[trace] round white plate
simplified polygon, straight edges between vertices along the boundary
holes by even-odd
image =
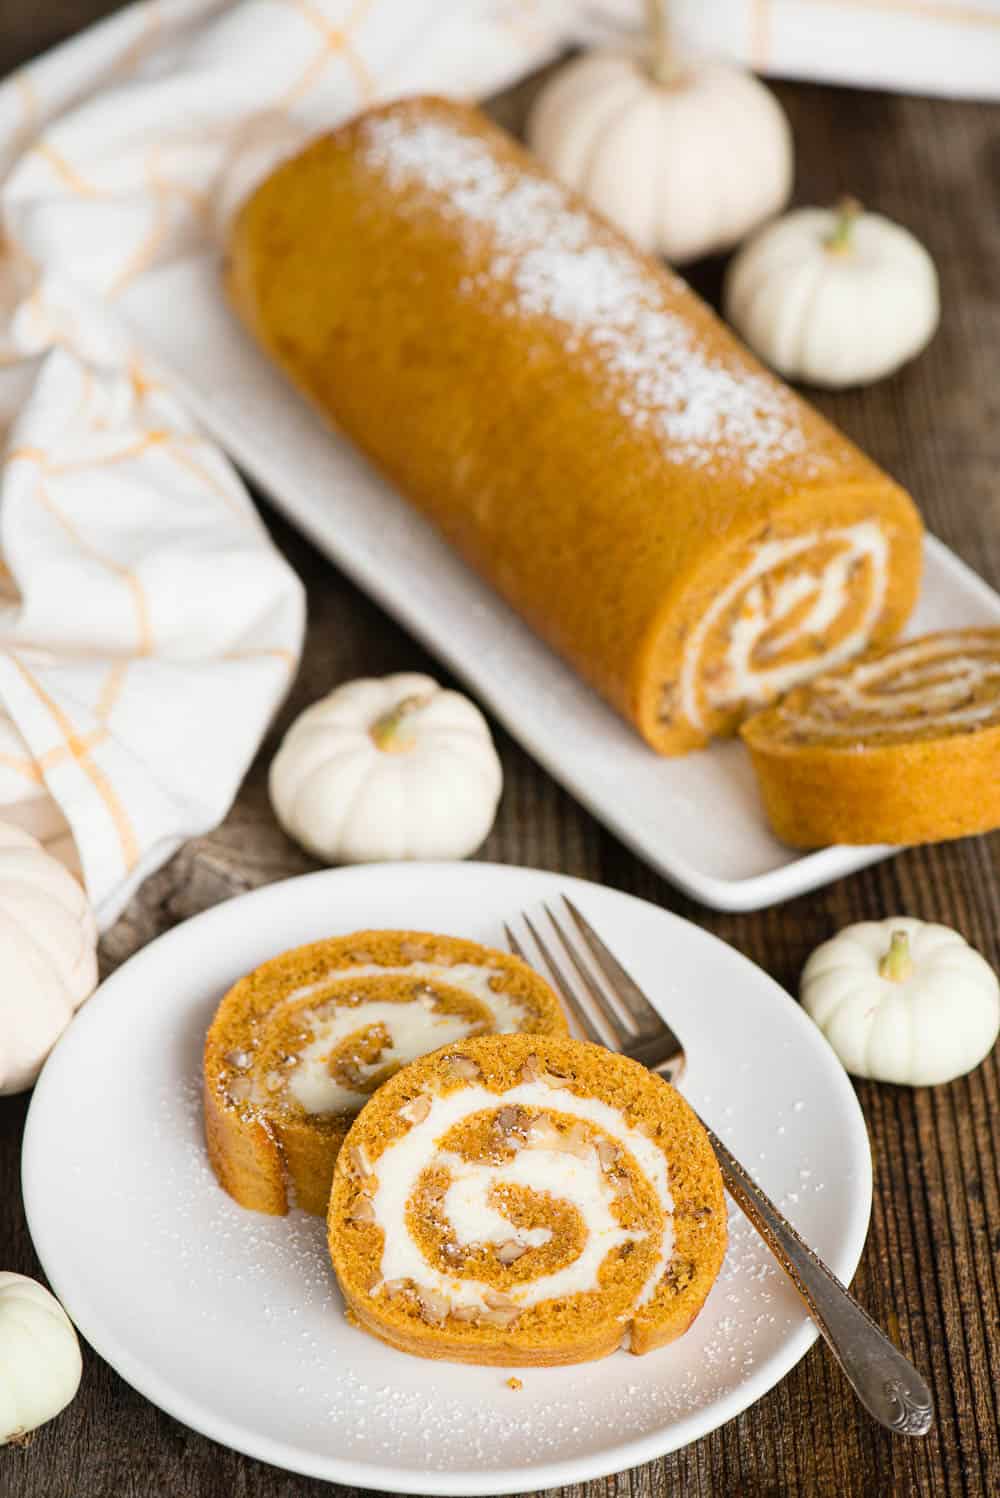
[[[752,963],[695,926],[634,897],[553,874],[473,863],[448,865],[382,865],[326,872],[271,886],[210,910],[155,941],[110,978],[65,1033],[37,1083],[23,1142],[23,1187],[30,1230],[45,1272],[84,1336],[128,1382],[167,1412],[220,1442],[279,1466],[353,1486],[426,1494],[507,1493],[574,1483],[617,1471],[678,1448],[729,1420],[776,1384],[811,1345],[816,1335],[796,1296],[744,1219],[735,1213],[723,1272],[694,1328],[676,1344],[640,1359],[621,1351],[598,1365],[518,1371],[524,1388],[511,1390],[505,1370],[424,1361],[392,1351],[346,1323],[325,1251],[323,1223],[299,1213],[280,1220],[242,1211],[220,1190],[205,1159],[200,1117],[200,1063],[204,1032],[222,992],[244,971],[285,948],[326,935],[377,926],[435,930],[501,944],[501,921],[567,889],[678,1030],[690,1057],[685,1092],[841,1278],[850,1280],[862,1250],[871,1207],[871,1162],[866,1130],[853,1090],[826,1042],[789,996]]]

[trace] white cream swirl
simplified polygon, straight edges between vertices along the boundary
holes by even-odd
[[[534,1279],[512,1283],[504,1294],[516,1311],[599,1288],[599,1271],[608,1255],[626,1241],[646,1239],[647,1232],[624,1227],[612,1209],[617,1194],[604,1169],[596,1146],[586,1146],[571,1153],[529,1140],[503,1163],[471,1161],[439,1146],[442,1138],[456,1125],[481,1112],[520,1107],[572,1118],[597,1127],[631,1155],[654,1192],[663,1214],[663,1227],[651,1269],[634,1303],[633,1310],[649,1301],[667,1268],[673,1249],[673,1205],[664,1153],[646,1134],[628,1124],[620,1110],[605,1102],[536,1080],[521,1082],[499,1095],[476,1083],[444,1095],[427,1096],[427,1113],[385,1149],[373,1166],[378,1181],[370,1198],[374,1220],[384,1237],[376,1294],[395,1282],[409,1282],[443,1299],[451,1309],[467,1308],[488,1313],[496,1302],[495,1292],[483,1281],[443,1271],[411,1236],[406,1211],[425,1171],[444,1167],[451,1178],[441,1207],[456,1241],[464,1247],[512,1242],[526,1249],[548,1242],[549,1229],[524,1229],[505,1216],[497,1189],[513,1185],[572,1205],[582,1218],[587,1233],[581,1250],[570,1263]]]
[[[676,703],[685,719],[697,730],[705,729],[705,709],[728,709],[765,703],[812,677],[842,663],[865,647],[884,603],[888,576],[888,541],[876,521],[863,521],[853,526],[761,542],[749,563],[713,600],[691,632],[684,649]],[[706,672],[705,652],[728,615],[734,615],[726,631],[721,658]],[[865,588],[864,603],[852,626],[838,635],[835,628],[856,599],[856,589]],[[782,654],[806,642],[825,638],[829,643],[782,661]],[[788,567],[800,558],[800,567]]]
[[[256,1102],[275,1102],[279,1091],[287,1090],[288,1097],[308,1113],[315,1115],[358,1111],[369,1099],[364,1083],[436,1049],[463,1039],[483,1029],[478,1017],[450,1011],[438,1005],[433,985],[445,985],[468,996],[490,1019],[489,1029],[495,1033],[511,1033],[524,1029],[526,1010],[516,997],[493,989],[490,981],[502,976],[499,970],[472,962],[448,964],[417,960],[397,966],[365,963],[333,969],[316,981],[293,989],[270,1011],[269,1024],[278,1023],[291,1006],[313,997],[316,1004],[300,1009],[297,1018],[310,1035],[286,1077],[273,1072],[273,1092],[264,1078],[253,1089]],[[352,1071],[360,1086],[352,1087],[330,1067],[331,1058],[345,1039],[377,1028],[385,1039],[373,1060],[356,1059]],[[354,998],[353,987],[360,979],[403,977],[427,986],[427,990],[408,999]]]
[[[824,740],[855,739],[867,732],[876,736],[974,729],[1000,722],[1000,635],[994,632],[961,631],[926,637],[903,645],[874,660],[861,662],[847,672],[816,681],[808,710],[795,716],[791,723],[796,732]]]

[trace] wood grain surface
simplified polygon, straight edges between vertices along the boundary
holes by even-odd
[[[875,1159],[875,1196],[871,1232],[855,1285],[859,1298],[932,1379],[939,1417],[924,1441],[892,1440],[863,1415],[821,1343],[766,1399],[714,1435],[644,1468],[570,1490],[576,1498],[932,1498],[1000,1493],[1000,1170],[1000,1066],[995,1055],[968,1078],[929,1091],[859,1084]],[[796,132],[799,202],[826,202],[846,190],[911,227],[926,243],[941,269],[944,323],[931,348],[911,368],[871,389],[820,398],[817,403],[914,493],[932,529],[996,586],[1000,576],[1000,105],[943,102],[799,85],[777,87]],[[954,925],[996,965],[1000,965],[1000,835],[916,850],[777,908],[755,914],[714,914],[686,900],[621,846],[542,772],[512,740],[496,730],[507,782],[500,813],[482,858],[553,869],[610,884],[680,913],[730,942],[794,992],[807,952],[845,922],[902,912]],[[274,538],[308,586],[310,625],[299,680],[222,827],[188,845],[145,886],[101,946],[105,974],[158,933],[228,896],[315,866],[280,831],[269,812],[265,772],[281,733],[301,708],[345,677],[403,669],[441,671],[423,651],[265,506]],[[81,1392],[69,1410],[24,1448],[0,1450],[0,1496],[14,1498],[316,1498],[332,1489],[239,1456],[191,1432],[147,1403],[88,1349]],[[105,0],[1,0],[0,63],[4,71],[114,7]],[[0,1265],[39,1274],[23,1218],[19,1190],[19,1145],[28,1098],[0,1099]],[[496,112],[516,128],[531,86],[512,91]],[[712,262],[693,276],[698,289],[716,298],[722,263]]]

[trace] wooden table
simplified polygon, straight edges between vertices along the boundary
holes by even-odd
[[[782,1384],[744,1415],[681,1453],[573,1493],[658,1498],[897,1498],[995,1494],[1000,1488],[1000,1267],[1000,1066],[995,1056],[968,1078],[930,1091],[859,1084],[875,1157],[875,1198],[870,1237],[854,1286],[861,1300],[931,1377],[938,1422],[926,1441],[890,1439],[860,1411],[824,1346],[818,1344]],[[798,154],[797,201],[826,203],[846,189],[914,228],[941,268],[945,321],[933,345],[909,370],[869,390],[819,398],[819,405],[913,491],[932,529],[995,585],[1000,583],[1000,108],[787,84],[777,89],[794,125]],[[1000,835],[912,851],[779,908],[746,915],[718,915],[689,902],[642,864],[576,804],[501,731],[496,731],[507,782],[499,817],[481,857],[568,872],[627,890],[682,914],[726,939],[794,991],[803,961],[813,946],[846,922],[901,912],[954,925],[995,964],[1000,965]],[[299,680],[222,827],[186,847],[144,887],[101,946],[105,973],[161,931],[232,894],[314,867],[278,830],[268,808],[265,773],[280,735],[295,713],[334,684],[356,674],[439,669],[403,632],[265,507],[272,534],[308,587],[310,628]],[[0,1492],[8,1498],[318,1498],[332,1490],[227,1451],[157,1411],[87,1349],[82,1389],[71,1408],[24,1449],[0,1451]],[[0,47],[3,72],[113,7],[108,0],[48,0],[39,8],[6,2]],[[0,1263],[29,1274],[40,1273],[23,1220],[18,1181],[20,1139],[28,1098],[0,1099]],[[695,277],[700,290],[715,296],[721,267],[710,263]],[[527,92],[521,88],[502,103],[501,114],[516,126]]]

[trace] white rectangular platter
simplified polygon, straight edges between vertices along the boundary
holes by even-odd
[[[788,899],[890,855],[894,849],[833,847],[802,856],[779,844],[769,833],[756,795],[749,760],[737,741],[678,759],[660,759],[453,553],[426,522],[311,410],[255,347],[223,303],[215,257],[199,256],[144,277],[119,305],[126,322],[193,413],[283,513],[348,575],[447,665],[542,765],[632,850],[693,897],[720,910],[750,910]],[[912,631],[949,626],[1000,625],[1000,596],[933,537],[927,543],[925,583]]]

